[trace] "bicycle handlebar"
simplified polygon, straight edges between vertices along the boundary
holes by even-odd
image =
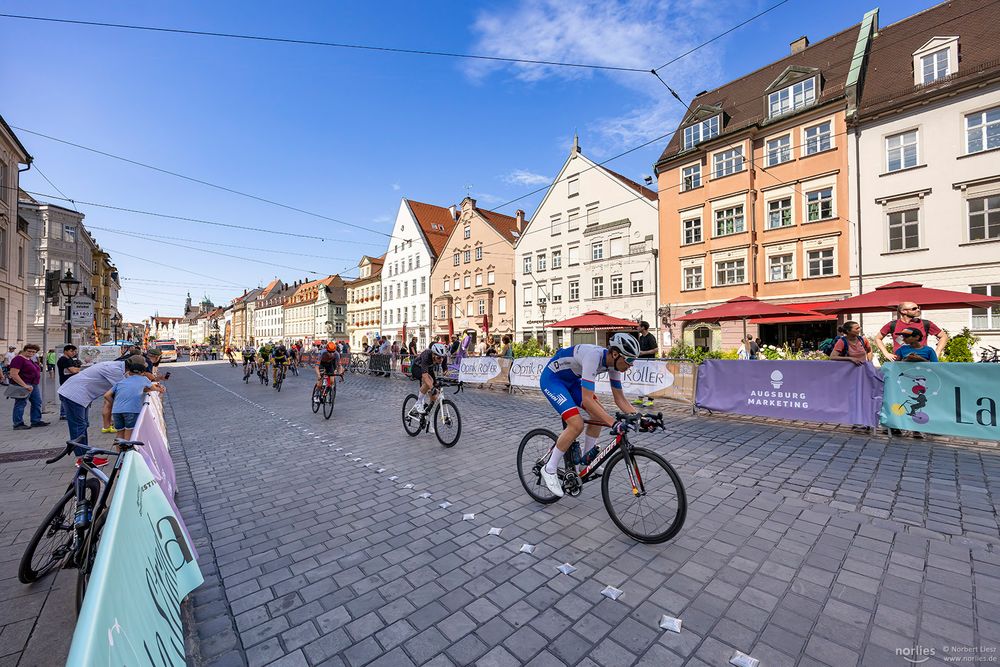
[[[616,427],[620,424],[624,426],[626,430],[630,428],[634,428],[638,429],[644,420],[652,422],[650,430],[662,429],[665,430],[665,425],[662,412],[656,413],[631,413],[615,412]]]
[[[84,458],[92,458],[96,455],[118,456],[122,452],[92,447],[83,444],[83,439],[87,436],[81,435],[74,439],[66,441],[66,446],[64,450],[53,458],[46,460],[46,465],[54,463],[66,456],[70,455],[77,447],[83,448],[85,451],[83,455]],[[124,450],[132,449],[137,446],[145,446],[145,442],[126,440],[116,438],[112,444]]]

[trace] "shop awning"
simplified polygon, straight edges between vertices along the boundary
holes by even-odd
[[[592,310],[576,317],[545,325],[546,328],[563,328],[597,330],[626,329],[631,330],[639,329],[636,321],[621,319],[596,310]]]
[[[838,318],[833,315],[826,315],[817,313],[815,314],[805,314],[798,316],[773,317],[759,318],[748,320],[748,323],[760,325],[777,324],[803,323],[814,322],[834,321]]]

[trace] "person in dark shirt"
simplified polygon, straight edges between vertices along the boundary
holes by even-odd
[[[58,378],[58,382],[60,386],[66,382],[68,378],[74,375],[80,371],[82,364],[77,356],[78,350],[76,346],[70,344],[64,346],[63,353],[58,359],[56,363]],[[60,420],[66,419],[61,400],[60,402]]]
[[[649,360],[655,358],[658,350],[658,345],[655,336],[649,332],[649,324],[646,320],[639,323],[640,333],[638,340],[640,351],[638,358]],[[653,399],[649,396],[640,396],[631,402],[633,405],[649,407],[653,405]]]

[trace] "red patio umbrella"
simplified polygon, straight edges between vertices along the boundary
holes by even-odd
[[[1000,305],[1000,298],[963,292],[933,288],[928,288],[916,283],[898,281],[881,286],[870,292],[815,307],[816,311],[827,313],[862,313],[894,310],[901,302],[912,302],[920,305],[923,310],[937,310],[957,308],[988,308],[995,305]]]
[[[575,317],[545,325],[548,328],[593,329],[596,344],[598,340],[597,331],[602,330],[615,330],[620,329],[635,330],[639,327],[636,321],[618,318],[596,310],[592,310]]]
[[[484,314],[483,317],[482,326],[484,333],[484,338],[488,335],[490,323],[489,322],[489,318],[488,314]]]
[[[449,315],[448,322],[448,336],[450,341],[454,334],[454,324],[453,317]]]
[[[817,315],[818,313],[803,309],[792,304],[778,304],[761,301],[755,298],[745,296],[741,296],[707,309],[675,318],[677,321],[692,322],[713,322],[743,320],[743,341],[747,335],[747,320],[765,317],[801,317],[805,315]]]

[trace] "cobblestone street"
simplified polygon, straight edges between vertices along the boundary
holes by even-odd
[[[240,382],[238,372],[222,364],[200,364],[175,370],[166,411],[182,494],[179,503],[197,543],[206,583],[192,594],[190,659],[200,664],[363,665],[455,664],[510,665],[726,665],[737,650],[770,665],[910,665],[895,649],[922,648],[927,665],[945,665],[957,649],[979,646],[981,664],[992,662],[1000,637],[1000,559],[996,515],[999,455],[994,449],[788,428],[671,412],[668,431],[637,440],[671,459],[686,482],[690,505],[681,536],[663,545],[639,545],[618,532],[603,509],[598,488],[587,486],[582,496],[543,507],[528,499],[517,479],[514,454],[522,433],[536,426],[557,426],[548,406],[536,398],[469,389],[456,398],[463,417],[462,440],[447,451],[429,434],[410,439],[401,428],[399,409],[412,384],[396,380],[353,376],[341,387],[331,421],[310,412],[308,375],[288,380],[282,392]],[[683,620],[680,634],[658,628],[664,613]],[[625,592],[616,602],[600,594],[608,584]],[[566,561],[578,569],[570,576],[555,569]],[[519,553],[525,543],[537,546],[532,554]]]

